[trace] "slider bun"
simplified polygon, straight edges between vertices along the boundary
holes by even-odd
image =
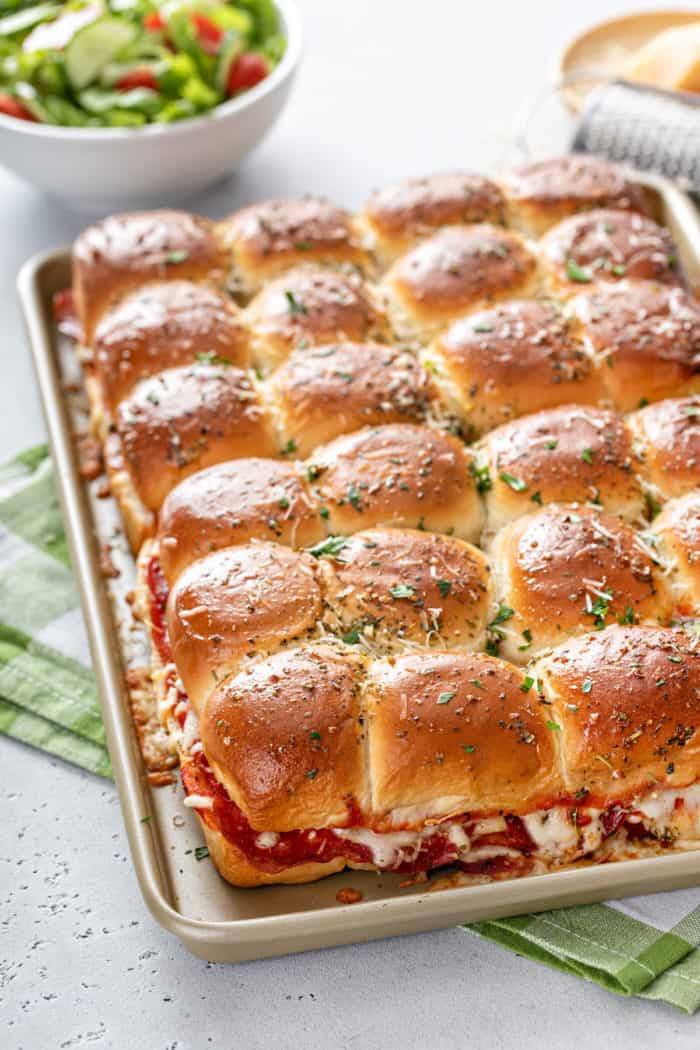
[[[636,213],[610,209],[599,209],[565,219],[546,234],[540,243],[542,263],[550,290],[553,294],[568,297],[582,291],[591,282],[614,282],[626,278],[650,279],[667,285],[682,286],[686,283],[678,262],[678,252],[669,231],[652,220]]]
[[[209,286],[185,281],[172,281],[147,284],[130,293],[103,315],[95,330],[94,343],[94,365],[100,381],[103,399],[112,410],[131,390],[137,381],[168,368],[192,363],[199,358],[221,359],[244,368],[249,364],[248,336],[231,301]]]
[[[379,289],[397,337],[411,341],[426,342],[449,322],[477,308],[483,308],[500,299],[533,294],[537,286],[537,265],[534,257],[517,234],[492,225],[447,226],[397,260],[385,276]]]
[[[503,216],[503,200],[501,192],[496,184],[484,176],[458,171],[417,178],[409,178],[373,193],[358,221],[366,232],[368,243],[383,265],[387,265],[416,241],[429,235],[442,226],[472,223],[501,223]]]
[[[187,565],[215,550],[248,542],[253,539],[272,540],[293,548],[317,543],[325,533],[318,506],[298,465],[265,458],[245,458],[215,465],[192,475],[173,489],[166,499],[159,516],[159,556],[163,572],[171,585]]]
[[[512,608],[513,614],[495,632],[501,656],[522,663],[572,636],[605,627],[620,620],[653,625],[670,620],[674,606],[665,575],[656,567],[653,549],[616,516],[576,504],[563,506],[552,505],[519,519],[498,533],[491,549],[495,595],[500,607]]]
[[[297,346],[318,345],[345,340],[360,342],[377,338],[383,341],[388,335],[388,326],[367,286],[355,275],[311,265],[298,267],[273,280],[261,290],[247,308],[246,318],[251,331],[256,361],[265,372],[271,370]]]
[[[546,726],[547,711],[539,702],[534,689],[523,691],[524,677],[519,669],[485,654],[431,653],[404,655],[393,661],[373,663],[366,691],[369,734],[369,759],[375,821],[386,828],[406,826],[423,827],[427,818],[441,818],[460,813],[526,812],[560,792],[553,734]]]
[[[400,526],[453,534],[473,542],[479,537],[482,521],[482,509],[471,472],[472,458],[459,440],[443,432],[412,424],[390,424],[366,429],[342,437],[316,450],[309,465],[310,475],[316,475],[315,493],[327,511],[328,530],[334,534],[349,534],[376,525]]]
[[[222,220],[216,227],[217,236],[230,255],[231,287],[244,296],[251,296],[269,279],[300,263],[317,263],[334,266],[348,265],[364,270],[368,268],[369,261],[348,212],[321,199],[307,197],[300,199],[283,199],[262,201],[245,208]]]
[[[490,593],[489,566],[482,552],[462,540],[413,530],[371,529],[353,535],[333,558],[322,558],[320,568],[324,579],[326,608],[325,621],[329,628],[350,644],[359,644],[377,653],[403,652],[407,647],[445,648],[471,650],[483,648]]]
[[[554,502],[592,502],[633,522],[642,512],[644,503],[640,484],[634,472],[630,441],[620,418],[612,412],[593,407],[569,405],[532,414],[499,427],[484,438],[478,449],[478,463],[490,474],[491,488],[486,493],[488,528],[491,533],[523,514],[533,511],[538,505]]]
[[[700,492],[694,491],[668,502],[651,526],[651,535],[657,538],[662,556],[671,565],[671,577],[677,609],[681,616],[700,616]]]
[[[152,511],[157,510],[170,490],[184,477],[214,463],[251,454],[275,455],[278,450],[272,428],[247,373],[232,366],[195,364],[187,367],[169,369],[138,383],[131,395],[118,406],[116,421],[123,458],[141,500]]]
[[[508,420],[530,412],[572,402],[591,403],[602,399],[604,389],[592,358],[581,341],[573,336],[564,316],[554,304],[539,300],[510,301],[458,320],[439,335],[423,353],[424,362],[431,367],[446,399],[459,405],[462,414],[477,433],[482,433]]]
[[[264,655],[313,630],[322,613],[321,589],[316,577],[316,563],[312,557],[274,543],[254,542],[217,551],[191,565],[181,573],[169,595],[167,606],[167,626],[172,653],[186,692],[196,711],[200,715],[206,697],[221,679],[237,670],[245,659]]]
[[[158,210],[113,215],[85,230],[76,240],[73,250],[73,288],[76,310],[82,325],[85,343],[91,343],[95,325],[107,306],[126,292],[150,280],[220,280],[223,275],[223,257],[209,220],[182,211]]]
[[[629,179],[620,167],[597,157],[581,155],[569,155],[526,164],[503,174],[500,181],[505,197],[509,223],[529,235],[539,237],[549,228],[574,213],[595,208],[612,208],[645,213],[649,211],[643,188]]]
[[[362,659],[346,649],[319,644],[279,653],[221,684],[207,699],[200,722],[202,742],[213,771],[255,830],[284,831],[346,824],[350,816],[349,802],[365,803],[364,729],[359,706]]]
[[[559,734],[567,787],[572,794],[588,788],[591,804],[623,800],[652,788],[662,789],[665,784],[680,788],[696,781],[700,750],[700,652],[682,631],[665,628],[614,626],[606,630],[574,639],[537,663],[532,673],[538,677],[552,717],[561,728]]]
[[[272,377],[269,387],[270,404],[276,412],[283,447],[292,440],[299,455],[308,456],[319,445],[339,435],[370,425],[395,422],[422,421],[438,403],[436,390],[430,376],[414,355],[394,347],[378,344],[341,343],[319,348],[302,349],[294,352]]]
[[[632,280],[616,284],[602,283],[576,297],[571,304],[580,336],[587,341],[599,362],[601,376],[609,396],[620,411],[631,411],[644,401],[651,402],[700,386],[700,303],[690,293],[679,287],[668,287],[653,281]]]
[[[682,495],[700,485],[700,395],[664,400],[633,413],[627,421],[632,438],[637,469],[655,497],[664,500]]]

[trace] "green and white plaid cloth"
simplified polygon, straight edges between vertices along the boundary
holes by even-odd
[[[112,775],[76,587],[71,574],[65,536],[46,446],[27,451],[0,470],[0,732],[108,778]],[[691,1014],[700,1008],[700,892],[687,890],[468,925],[467,930],[553,968],[591,980],[617,993],[664,1001]]]

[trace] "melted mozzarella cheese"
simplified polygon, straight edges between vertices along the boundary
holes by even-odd
[[[192,794],[186,796],[184,800],[184,805],[189,808],[204,809],[213,809],[214,799],[210,796]]]
[[[445,835],[461,854],[469,848],[469,839],[461,825],[454,822],[449,822],[437,828],[429,826],[419,831],[375,832],[367,828],[335,828],[331,829],[337,837],[362,845],[370,851],[373,863],[379,868],[393,868],[403,861],[409,861],[417,855],[423,842],[436,834]]]

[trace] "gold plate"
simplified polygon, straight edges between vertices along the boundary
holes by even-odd
[[[566,45],[559,58],[556,70],[557,82],[563,85],[559,89],[560,97],[569,110],[575,113],[580,111],[588,94],[606,80],[618,77],[626,61],[654,36],[665,30],[700,21],[700,10],[656,11],[643,12],[599,23],[581,33]]]

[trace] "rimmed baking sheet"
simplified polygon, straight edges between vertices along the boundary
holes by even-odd
[[[134,628],[125,596],[133,584],[134,569],[113,500],[98,498],[99,481],[86,484],[80,479],[72,434],[81,427],[81,395],[73,390],[81,376],[69,341],[57,332],[52,313],[52,295],[70,284],[70,259],[68,250],[33,257],[20,271],[18,286],[41,392],[68,538],[89,636],[110,751],[133,861],[144,898],[155,918],[198,956],[215,961],[237,961],[396,935],[508,915],[700,884],[700,851],[666,854],[645,859],[579,867],[554,873],[455,888],[433,889],[438,879],[401,888],[399,876],[347,871],[310,885],[236,889],[223,882],[208,859],[197,860],[196,848],[204,843],[195,816],[183,807],[180,783],[159,787],[149,785],[132,723],[124,675],[125,664],[145,663],[138,629]],[[658,194],[661,217],[677,241],[682,261],[695,288],[700,286],[700,223],[691,202],[670,184],[660,179],[638,176]],[[121,575],[105,580],[100,568],[100,545],[110,543],[111,556]],[[362,902],[343,906],[335,900],[339,888],[359,889]]]

